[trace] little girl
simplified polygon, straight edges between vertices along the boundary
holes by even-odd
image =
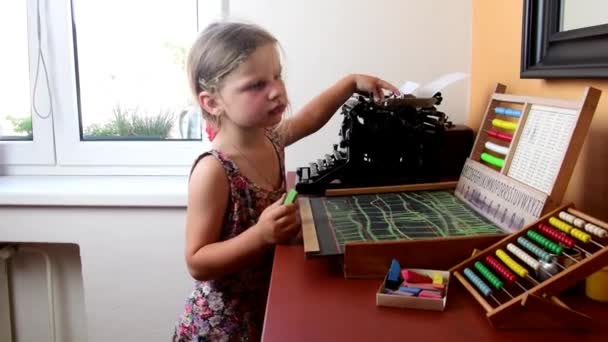
[[[284,148],[321,128],[344,102],[356,91],[371,93],[378,99],[383,98],[383,88],[398,94],[396,87],[375,77],[360,75],[348,75],[319,95],[292,117],[283,119],[288,100],[281,73],[281,67],[276,38],[256,25],[227,22],[211,24],[200,35],[190,50],[187,63],[189,83],[208,125],[214,129],[213,149],[199,156],[192,167],[189,183],[186,236],[186,260],[189,271],[196,280],[194,290],[187,300],[185,310],[176,327],[173,341],[227,341],[231,340],[252,341],[259,340],[264,315],[274,244],[288,242],[300,232],[300,223],[296,204],[282,205],[285,189]]]

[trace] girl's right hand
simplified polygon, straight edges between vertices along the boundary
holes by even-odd
[[[288,242],[300,232],[300,221],[297,202],[293,204],[284,205],[283,203],[285,196],[284,194],[280,199],[272,204],[263,211],[255,227],[259,232],[264,242],[270,244],[284,243]]]

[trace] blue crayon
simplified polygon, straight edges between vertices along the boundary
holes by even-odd
[[[391,263],[385,283],[385,287],[393,290],[397,290],[399,287],[402,281],[401,274],[401,268],[399,262],[395,259],[393,259]]]

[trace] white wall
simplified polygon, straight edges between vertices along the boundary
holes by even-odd
[[[71,243],[79,246],[82,270],[82,302],[71,303],[59,303],[70,320],[85,312],[85,319],[75,321],[77,325],[85,324],[88,341],[167,341],[192,284],[183,260],[184,208],[170,208],[33,207],[0,207],[0,242],[13,241]],[[286,77],[293,108],[297,110],[308,100],[343,75],[354,72],[372,73],[398,85],[405,79],[425,83],[445,73],[456,71],[470,72],[471,1],[413,0],[292,1],[264,0],[255,1],[233,0],[230,5],[235,18],[249,19],[266,27],[278,37],[286,53]],[[287,170],[293,170],[326,153],[337,140],[341,118],[337,115],[322,131],[287,150]],[[444,91],[444,103],[440,107],[454,122],[463,123],[468,115],[468,82],[462,82]],[[68,276],[59,276],[56,286],[79,287],[78,257],[74,249],[68,249],[61,259],[71,270]],[[62,330],[61,341],[81,341],[82,329],[69,325]],[[38,271],[15,267],[14,272],[24,272],[19,281],[39,278]],[[45,322],[45,309],[29,313],[36,316],[35,322]],[[46,326],[27,326],[42,333]],[[34,304],[26,297],[21,305]]]
[[[383,78],[398,86],[407,79],[424,84],[446,73],[457,71],[469,72],[471,60],[471,1],[420,0],[344,0],[336,1],[320,0],[298,1],[264,0],[231,0],[230,11],[234,19],[245,20],[260,24],[276,36],[284,49],[286,57],[285,73],[288,90],[294,112],[302,107],[307,101],[347,73],[370,73]],[[331,150],[332,144],[339,140],[338,133],[342,116],[336,115],[320,132],[289,148],[287,152],[287,170],[292,170],[322,156]],[[464,123],[468,115],[469,80],[452,85],[443,92],[444,100],[440,108],[456,123]]]
[[[59,295],[57,312],[64,317],[58,321],[59,341],[167,341],[193,283],[186,270],[183,257],[185,213],[184,208],[117,208],[39,207],[0,207],[0,241],[7,242],[13,241],[70,243],[78,245],[80,250],[80,262],[74,246],[47,246],[56,265],[55,287]],[[41,340],[48,340],[47,311],[43,269],[37,256],[31,255],[24,259],[20,257],[10,264],[17,290],[12,302],[17,309],[16,326],[18,341],[32,341],[36,337],[42,336]],[[80,263],[83,269],[80,282]],[[30,316],[29,321],[25,321],[26,314]],[[73,292],[66,295],[66,289]]]

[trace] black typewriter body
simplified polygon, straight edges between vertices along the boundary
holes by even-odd
[[[303,194],[323,194],[327,189],[378,186],[435,182],[458,179],[463,165],[470,152],[473,142],[473,130],[464,126],[455,126],[448,119],[446,114],[437,110],[435,106],[442,102],[441,94],[437,93],[433,98],[421,99],[410,97],[392,97],[379,102],[373,102],[368,96],[356,95],[350,99],[342,106],[341,113],[344,117],[339,134],[341,138],[340,142],[334,146],[332,151],[306,167],[298,167],[296,174],[296,190]]]

